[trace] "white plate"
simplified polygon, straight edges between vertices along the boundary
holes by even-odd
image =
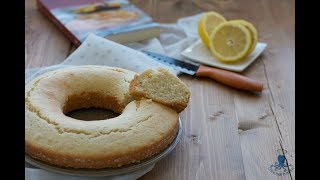
[[[262,42],[258,42],[256,47],[254,51],[248,56],[244,59],[238,62],[232,63],[224,63],[214,58],[211,53],[208,49],[201,41],[202,40],[199,40],[193,44],[189,47],[184,50],[181,54],[182,55],[187,58],[195,62],[224,69],[237,72],[240,72],[247,68],[263,51],[266,48],[267,44]]]

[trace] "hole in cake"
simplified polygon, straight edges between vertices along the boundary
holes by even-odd
[[[116,98],[111,96],[107,96],[102,93],[98,92],[84,92],[82,93],[70,95],[67,99],[63,108],[63,113],[67,116],[77,119],[82,120],[97,120],[108,119],[113,118],[119,116],[123,109],[122,105],[118,102]]]
[[[121,115],[110,110],[99,108],[82,108],[84,109],[79,109],[68,112],[66,115],[67,116],[71,117],[75,119],[82,120],[90,121],[91,120],[101,120],[113,118],[118,116]]]

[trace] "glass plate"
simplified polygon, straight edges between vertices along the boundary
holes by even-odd
[[[163,151],[151,157],[137,163],[132,164],[128,165],[118,168],[114,168],[94,169],[82,169],[66,168],[53,165],[49,164],[45,164],[47,163],[32,158],[26,154],[25,155],[25,161],[30,164],[36,167],[53,172],[70,175],[83,176],[114,176],[118,175],[125,174],[141,170],[148,167],[152,166],[171,152],[177,145],[180,141],[182,137],[182,124],[180,116],[179,118],[179,127],[178,132],[175,138],[171,144]]]

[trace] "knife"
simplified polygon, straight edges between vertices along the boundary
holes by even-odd
[[[257,92],[261,92],[263,88],[263,83],[236,73],[220,69],[203,65],[196,65],[189,63],[176,59],[160,54],[154,52],[143,50],[142,51],[142,52],[163,64],[167,65],[177,70],[190,75],[198,77],[207,77],[212,79],[216,81],[232,87],[237,89],[250,91]]]

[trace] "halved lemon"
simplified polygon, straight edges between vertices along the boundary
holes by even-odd
[[[242,59],[247,55],[252,43],[252,39],[250,31],[246,27],[239,23],[235,22],[225,22],[220,24],[214,29],[209,38],[209,44],[210,50],[214,57],[221,61],[226,62],[234,62],[238,61]]]
[[[207,12],[202,15],[198,23],[198,33],[203,43],[208,47],[209,47],[209,36],[215,27],[223,22],[226,22],[226,19],[220,14],[216,12],[212,11],[208,12]]]
[[[249,51],[248,50],[248,55],[253,51],[254,51],[255,48],[257,44],[258,40],[258,32],[254,25],[251,23],[247,21],[243,20],[232,20],[229,22],[235,22],[239,23],[243,25],[250,31],[252,38],[252,44]]]

